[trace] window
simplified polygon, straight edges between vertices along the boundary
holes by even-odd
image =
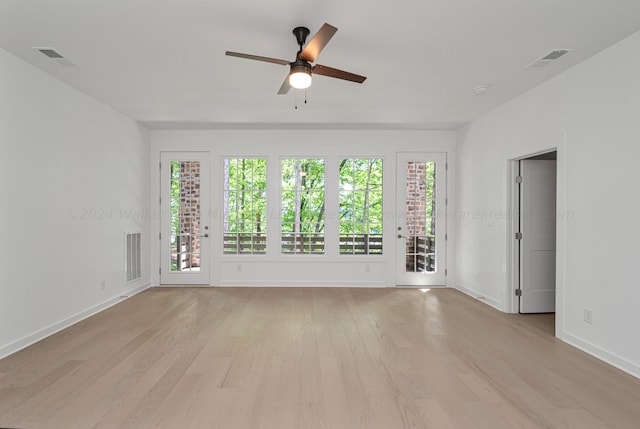
[[[281,220],[282,233],[281,252],[285,254],[324,254],[325,198],[324,184],[325,166],[325,159],[283,159],[281,163],[281,189],[282,193]]]
[[[382,187],[382,159],[344,159],[340,161],[339,177],[340,188],[339,217],[340,254],[382,254],[382,228],[383,224]]]
[[[224,197],[223,254],[266,254],[266,184],[267,180],[266,159],[225,158],[224,163]]]
[[[436,183],[436,162],[411,161],[406,163],[406,203],[406,272],[436,272],[436,266],[436,227],[435,223],[436,201],[435,195]]]
[[[200,191],[200,161],[170,161],[170,190],[171,230],[170,242],[171,250],[171,272],[189,271],[194,272],[200,271],[200,256],[201,252],[200,235],[200,220],[201,216],[200,209],[200,202],[201,198]]]

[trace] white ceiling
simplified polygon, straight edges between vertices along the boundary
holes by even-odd
[[[447,128],[454,129],[640,29],[640,0],[396,0],[392,1],[298,0],[249,1],[243,0],[0,0],[0,47],[23,59],[151,128]],[[276,95],[288,67],[224,56],[226,49],[293,61],[298,47],[291,29],[301,25],[311,28],[311,38],[325,21],[339,29],[316,62],[369,77],[362,85],[316,75],[308,94],[308,104],[303,104],[304,92],[291,90],[287,96]],[[546,68],[532,69],[525,67],[554,49],[575,49]],[[67,68],[34,51],[32,47],[52,47],[77,64],[77,68]],[[490,85],[490,90],[480,97],[473,89],[482,84]]]

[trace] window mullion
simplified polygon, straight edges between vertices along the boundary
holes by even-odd
[[[338,158],[333,156],[326,158],[325,189],[325,252],[327,256],[334,257],[339,255],[339,206],[339,163]]]

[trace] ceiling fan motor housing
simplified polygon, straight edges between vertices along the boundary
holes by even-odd
[[[301,59],[297,59],[297,60],[291,63],[290,72],[290,74],[299,73],[305,73],[310,75],[312,72],[312,68],[309,62],[306,61]]]

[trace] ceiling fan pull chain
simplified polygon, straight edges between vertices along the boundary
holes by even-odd
[[[303,90],[306,92],[304,92],[305,96],[304,103],[307,104],[307,89]]]
[[[298,109],[297,96],[297,91],[294,91],[294,109],[296,110]]]

